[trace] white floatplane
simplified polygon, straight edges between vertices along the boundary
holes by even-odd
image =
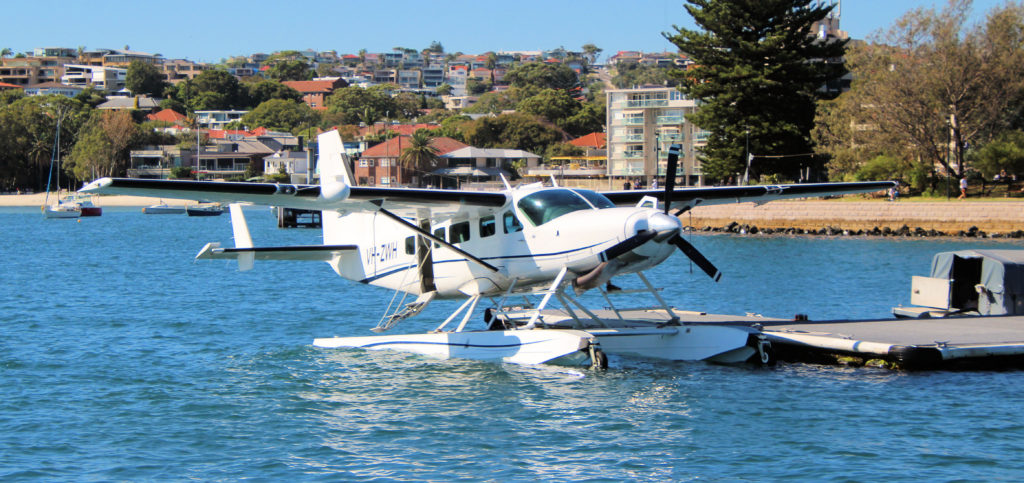
[[[347,279],[402,292],[418,298],[382,318],[374,332],[384,332],[402,320],[420,313],[433,299],[466,298],[466,302],[433,331],[426,334],[320,338],[313,342],[317,347],[401,350],[441,357],[499,360],[515,363],[556,363],[606,365],[606,353],[679,360],[743,361],[749,359],[770,361],[769,347],[757,327],[682,323],[641,273],[665,261],[677,248],[717,282],[720,271],[681,236],[679,214],[697,205],[872,192],[890,188],[891,182],[839,183],[733,187],[675,188],[671,175],[664,190],[594,191],[536,184],[491,191],[356,187],[336,130],[319,135],[320,185],[307,185],[102,178],[87,185],[85,192],[186,199],[202,199],[230,203],[235,248],[209,243],[197,254],[198,259],[236,259],[241,271],[253,268],[255,260],[302,260],[327,262],[338,275]],[[323,246],[254,247],[239,202],[322,211]],[[603,289],[614,276],[636,273],[660,303],[660,321],[632,319],[617,311],[612,318],[582,306],[574,296],[590,289]],[[541,297],[539,304],[510,307],[506,300],[529,295]],[[484,330],[467,330],[467,324],[483,308]],[[676,172],[678,147],[669,155],[669,172]],[[564,307],[556,313],[546,307],[553,298]],[[492,307],[477,307],[482,299],[491,300]]]

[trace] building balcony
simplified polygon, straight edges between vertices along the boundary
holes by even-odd
[[[683,123],[684,117],[682,116],[658,116],[655,121],[659,124],[679,124]]]

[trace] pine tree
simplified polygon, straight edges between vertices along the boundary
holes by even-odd
[[[676,27],[676,35],[663,34],[683,52],[696,62],[696,68],[674,73],[682,79],[681,91],[700,102],[700,108],[688,119],[710,134],[701,155],[703,173],[710,179],[722,180],[745,171],[747,147],[756,156],[787,156],[754,158],[750,173],[776,174],[797,180],[799,169],[811,162],[811,147],[810,135],[820,88],[829,80],[838,78],[845,71],[838,61],[844,54],[846,40],[819,40],[812,29],[815,22],[824,19],[833,6],[811,6],[814,0],[687,0],[686,8],[701,30],[697,31]]]

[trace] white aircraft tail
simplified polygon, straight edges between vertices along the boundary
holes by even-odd
[[[243,212],[241,204],[233,203],[229,205],[235,244],[235,248],[253,248],[253,242]],[[254,268],[255,253],[250,252],[239,253],[237,260],[240,271],[247,271]]]
[[[319,158],[318,167],[320,174],[321,198],[330,201],[342,201],[348,197],[353,181],[353,177],[340,135],[336,129],[318,135]]]

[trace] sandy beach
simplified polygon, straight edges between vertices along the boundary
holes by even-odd
[[[123,207],[142,207],[160,203],[162,201],[169,205],[182,206],[196,202],[189,200],[165,199],[142,197],[111,195],[96,195],[93,202],[100,207],[108,206],[112,207],[116,206]],[[33,194],[6,194],[0,195],[0,207],[38,207],[43,206],[46,199],[46,193],[37,193]],[[51,204],[55,199],[53,192],[50,197]]]

